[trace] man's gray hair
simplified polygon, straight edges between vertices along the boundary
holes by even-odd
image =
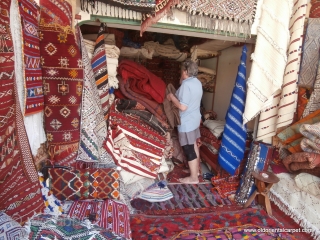
[[[187,71],[187,75],[190,77],[194,76],[195,78],[198,74],[198,67],[197,63],[191,60],[192,59],[189,59],[185,60],[182,64],[182,70],[186,70]]]

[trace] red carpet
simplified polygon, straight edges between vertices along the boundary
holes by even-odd
[[[282,225],[267,215],[265,211],[259,208],[248,208],[233,211],[215,212],[203,214],[203,213],[192,214],[157,216],[138,214],[131,215],[130,221],[133,239],[146,239],[150,240],[169,239],[185,230],[200,230],[213,229],[225,227],[240,226],[246,224],[254,224],[263,228],[282,228]]]

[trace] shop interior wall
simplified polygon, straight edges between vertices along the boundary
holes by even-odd
[[[242,52],[242,47],[230,47],[226,49],[221,51],[221,55],[219,56],[218,69],[216,69],[216,63],[218,59],[214,58],[203,60],[201,60],[200,65],[217,71],[215,93],[204,92],[203,99],[203,103],[206,110],[212,110],[212,97],[214,97],[214,104],[213,109],[217,114],[217,120],[224,120],[229,106],[231,97],[237,74],[241,56]],[[248,80],[250,72],[251,67],[251,63],[250,56],[253,51],[253,44],[247,44],[247,50],[248,48],[247,56],[246,69],[247,69],[246,76]],[[254,121],[250,121],[247,125],[248,129],[254,130]]]

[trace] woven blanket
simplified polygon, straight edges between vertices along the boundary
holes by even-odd
[[[303,138],[303,136],[300,132],[300,127],[304,124],[312,124],[316,123],[320,121],[320,110],[317,110],[309,115],[290,126],[285,129],[276,135],[282,145],[286,147],[291,153],[297,152],[301,152],[302,150],[300,146],[300,143]]]
[[[190,1],[186,0],[180,0],[177,6],[177,8],[188,12],[191,19],[191,25],[203,28],[210,30],[223,31],[231,33],[236,35],[243,34],[246,36],[250,36],[251,26],[254,20],[256,10],[257,0],[234,0],[230,1],[226,0],[194,0]],[[194,19],[196,15],[197,16],[195,21]],[[193,22],[197,21],[198,23]]]
[[[313,87],[316,77],[319,58],[319,52],[320,44],[318,40],[319,39],[320,23],[320,19],[316,18],[309,18],[308,21],[307,31],[306,32],[304,41],[302,58],[300,71],[299,74],[298,85],[306,87]]]
[[[147,124],[149,125],[161,135],[163,135],[164,136],[167,132],[167,130],[166,126],[162,126],[161,122],[156,118],[153,114],[146,110],[124,110],[123,113],[136,117],[143,121]]]
[[[127,239],[131,239],[130,216],[128,208],[125,204],[114,201],[114,200],[109,199],[104,201],[77,201],[72,204],[68,213],[68,217],[79,219],[81,222],[88,218],[93,218],[92,224],[95,224],[101,227],[110,231],[119,236]]]
[[[67,165],[72,163],[75,159],[78,149],[80,137],[80,109],[83,80],[83,66],[79,48],[75,41],[75,37],[70,25],[72,12],[71,5],[65,1],[53,2],[42,0],[41,5],[40,38],[40,50],[42,58],[42,71],[44,83],[45,105],[45,128],[47,136],[49,153],[52,160],[61,165]],[[51,10],[56,14],[51,14]]]
[[[107,154],[105,150],[102,146],[106,136],[107,136],[107,126],[105,121],[97,87],[96,86],[95,80],[89,57],[82,38],[81,32],[79,26],[76,30],[78,39],[80,39],[80,43],[82,54],[82,61],[84,68],[83,90],[82,94],[81,115],[80,138],[80,142],[78,152],[77,161],[109,164],[109,167],[115,167],[114,162],[111,156]]]
[[[289,28],[289,22],[293,5],[293,0],[278,1],[276,0],[266,0],[263,2],[260,23],[258,30],[255,52],[251,56],[253,61],[250,74],[247,85],[248,85],[245,109],[243,115],[244,123],[246,123],[254,118],[263,110],[270,105],[273,98],[274,93],[282,87],[284,72],[287,62],[287,50],[290,38],[288,30]]]
[[[0,235],[0,239],[12,240],[21,239],[28,239],[28,233],[27,233],[25,228],[21,226],[18,222],[14,221],[11,217],[6,214],[2,212],[0,212],[0,227],[1,231]]]
[[[144,13],[153,13],[155,10],[157,0],[99,0],[97,1],[102,2],[110,5],[111,6],[122,7],[120,8],[128,9],[139,12]],[[88,0],[81,0],[81,10],[87,10],[88,12],[88,4],[92,4],[93,3]]]
[[[310,114],[319,109],[320,109],[320,66],[318,61],[318,65],[316,77],[312,92],[310,98],[309,98],[302,115],[302,117],[305,117]]]
[[[313,91],[312,89],[304,87],[299,86],[298,89],[297,110],[296,108],[296,119],[298,120],[302,119],[306,110],[309,100]],[[309,114],[304,115],[306,116]]]
[[[160,135],[151,127],[147,124],[143,123],[133,116],[125,115],[119,112],[115,111],[114,106],[110,112],[110,124],[108,137],[105,148],[114,158],[117,165],[122,167],[125,170],[143,176],[151,178],[155,178],[159,170],[165,146],[166,141],[165,137]]]
[[[318,213],[319,205],[318,207],[319,198],[312,195],[299,188],[295,182],[294,175],[286,173],[281,173],[276,175],[280,180],[278,183],[273,185],[269,193],[270,200],[274,202],[285,214],[289,216],[304,229],[310,229],[313,239],[320,240],[320,217]]]
[[[128,60],[124,60],[119,63],[118,72],[121,76],[125,84],[130,78],[131,83],[130,85],[131,89],[135,92],[140,94],[151,100],[155,100],[159,103],[162,103],[164,99],[166,86],[162,79],[161,79],[155,75],[147,69],[141,65],[132,61]]]
[[[232,175],[234,174],[244,156],[244,153],[246,145],[246,138],[247,134],[246,125],[243,125],[243,120],[242,115],[244,110],[246,93],[246,68],[247,48],[245,44],[242,50],[242,54],[234,87],[230,103],[229,108],[226,115],[226,123],[224,127],[218,159],[220,165],[228,172]]]
[[[14,57],[15,59],[15,77],[17,84],[17,92],[19,96],[19,101],[21,109],[23,109],[23,114],[25,114],[26,104],[26,98],[28,94],[26,87],[26,76],[25,69],[27,72],[26,66],[24,59],[26,56],[23,49],[27,49],[26,51],[30,53],[31,52],[27,50],[33,49],[38,52],[40,57],[39,46],[39,38],[38,41],[27,44],[29,47],[24,45],[26,44],[22,35],[30,30],[28,37],[26,36],[27,39],[33,38],[38,38],[37,31],[35,34],[32,29],[33,27],[38,30],[38,22],[36,22],[36,25],[30,25],[30,29],[23,28],[20,15],[21,4],[25,4],[26,9],[31,5],[30,15],[26,12],[23,13],[30,16],[26,16],[26,18],[34,18],[34,14],[38,12],[37,5],[33,5],[32,1],[29,2],[23,1],[18,2],[12,2],[10,12],[10,26],[13,43],[15,51]],[[46,138],[44,128],[44,122],[43,111],[36,111],[36,112],[24,117],[24,123],[28,137],[31,149],[33,156],[35,156],[41,144],[45,142]],[[40,76],[36,78],[40,78],[41,89],[38,91],[42,91],[42,74],[41,69],[30,68],[28,71],[34,71],[36,75],[38,71],[40,71]],[[41,104],[41,109],[43,110],[43,93],[40,100]],[[37,101],[39,97],[37,93],[32,101]],[[34,84],[32,83],[29,76],[29,84]],[[35,81],[35,85],[39,84],[39,81]],[[33,10],[37,10],[34,13]],[[36,35],[32,35],[31,32],[34,34]]]
[[[155,12],[143,13],[141,17],[141,24],[140,37],[145,32],[147,28],[153,24],[157,23],[161,18],[165,16],[172,6],[177,5],[175,4],[179,3],[179,0],[156,0]]]
[[[297,87],[298,74],[300,66],[302,45],[304,28],[304,24],[307,8],[307,0],[299,0],[294,2],[293,11],[289,24],[290,40],[287,58],[288,56],[287,64],[285,68],[283,82],[281,90],[276,91],[273,95],[273,101],[271,105],[260,114],[257,136],[257,140],[261,140],[268,137],[275,136],[277,128],[289,125],[293,122],[295,111],[296,113],[297,101],[297,96],[298,92]]]
[[[39,7],[35,1],[19,0],[19,7],[21,18],[22,27],[23,49],[24,58],[23,65],[25,81],[26,92],[25,107],[25,115],[32,114],[44,110],[44,102],[42,77],[42,73],[40,65],[40,60],[39,37],[38,32],[39,24],[38,26]]]
[[[0,134],[2,138],[0,145],[1,150],[0,159],[1,168],[0,169],[0,209],[19,223],[22,224],[30,217],[37,213],[41,212],[44,207],[43,203],[37,173],[33,161],[28,140],[24,126],[23,118],[19,102],[20,102],[14,77],[14,51],[10,28],[10,11],[11,1],[6,0],[0,2],[0,25],[1,33],[0,56],[0,87],[1,91],[0,98]]]
[[[96,86],[97,86],[103,112],[105,121],[108,121],[108,115],[109,109],[111,105],[110,102],[112,93],[110,91],[108,83],[108,76],[107,61],[105,53],[104,35],[105,27],[103,23],[101,23],[101,25],[99,29],[93,54],[91,61],[92,67],[96,82]]]
[[[175,43],[174,45],[173,39],[168,39],[167,41],[162,44],[160,44],[157,42],[149,41],[144,43],[144,48],[147,49],[148,52],[152,52],[154,56],[157,56],[166,57],[170,59],[172,59],[179,62],[183,62],[187,57],[187,53],[185,52],[180,52],[180,50],[176,48]]]
[[[29,239],[33,240],[52,239],[77,239],[81,240],[88,239],[102,239],[100,240],[119,239],[124,240],[125,238],[118,236],[111,231],[97,226],[92,224],[89,220],[82,222],[76,219],[65,217],[60,216],[57,218],[51,215],[45,214],[41,214],[37,216],[34,216],[30,221],[30,230]]]
[[[296,173],[303,172],[303,170],[308,169],[313,169],[318,165],[320,160],[320,156],[318,153],[308,152],[297,152],[299,153],[294,153],[288,156],[283,159],[283,163],[287,170],[292,173]]]
[[[156,116],[163,126],[169,126],[166,122],[166,116],[163,109],[162,105],[152,100],[150,100],[145,97],[144,96],[134,92],[130,89],[130,81],[128,81],[125,84],[120,76],[118,76],[119,83],[121,92],[128,98],[136,101],[140,103],[149,111]]]
[[[311,124],[303,124],[300,128],[300,132],[304,137],[301,142],[300,145],[301,145],[301,149],[305,152],[312,152],[320,154],[320,122],[310,125]]]

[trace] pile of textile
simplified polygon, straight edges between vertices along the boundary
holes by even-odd
[[[120,54],[120,49],[114,44],[112,45],[105,43],[105,52],[107,59],[108,79],[109,83],[113,86],[118,86],[116,77],[117,73],[118,61]],[[85,39],[84,40],[84,44],[87,50],[89,57],[89,59],[92,59],[93,51],[94,53],[95,42],[91,40]]]
[[[215,77],[216,73],[214,70],[207,68],[199,66],[198,69],[198,75],[197,77],[201,82],[203,86],[204,91],[210,92],[214,92],[215,81]]]

